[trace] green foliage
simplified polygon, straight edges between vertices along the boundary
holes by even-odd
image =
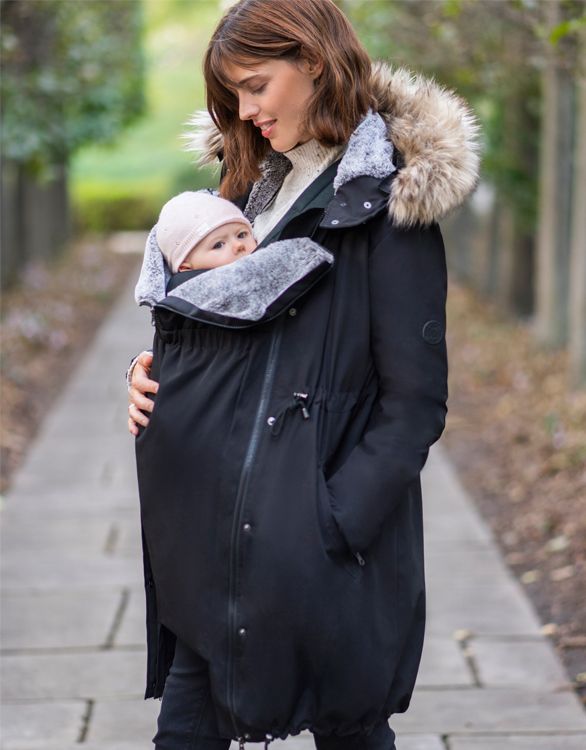
[[[155,223],[160,209],[159,197],[162,187],[159,180],[141,183],[141,188],[139,192],[131,182],[86,182],[76,190],[72,200],[76,227],[80,230],[86,230],[98,232],[124,230],[141,230]]]
[[[137,0],[5,0],[1,3],[2,21],[0,44],[3,66],[1,85],[2,109],[2,130],[1,143],[4,156],[25,166],[37,175],[49,172],[53,165],[66,163],[72,153],[84,144],[111,141],[144,110],[143,63],[140,41],[141,29],[141,5]]]
[[[573,34],[578,34],[586,29],[586,16],[584,15],[579,18],[568,19],[555,26],[549,33],[549,42],[556,47],[561,40]]]
[[[73,203],[80,225],[102,230],[132,228],[141,224],[142,229],[154,223],[162,205],[174,194],[182,191],[217,186],[220,172],[212,169],[198,169],[194,163],[194,155],[183,150],[183,142],[180,137],[192,112],[205,106],[201,62],[205,48],[220,14],[216,0],[143,0],[144,51],[147,71],[146,87],[147,115],[127,129],[110,147],[100,144],[87,146],[77,153],[71,165]],[[120,208],[115,205],[119,200],[123,202]]]
[[[73,195],[73,205],[75,220],[78,229],[100,232],[126,230],[140,230],[153,225],[156,221],[163,202],[172,195],[187,190],[197,190],[204,187],[218,186],[218,176],[210,169],[197,170],[188,164],[183,170],[175,173],[170,184],[168,175],[162,172],[138,183],[133,179],[87,179],[77,185]]]

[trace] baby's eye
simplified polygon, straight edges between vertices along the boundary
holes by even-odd
[[[212,249],[221,249],[224,243],[222,242],[224,241],[217,241],[212,247]]]
[[[248,230],[242,230],[239,234],[238,236],[241,238],[244,238],[248,236],[249,234]]]

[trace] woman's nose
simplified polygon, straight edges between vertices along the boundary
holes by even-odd
[[[245,95],[241,95],[239,99],[239,118],[242,120],[247,120],[253,118],[258,115],[259,109],[249,97]]]

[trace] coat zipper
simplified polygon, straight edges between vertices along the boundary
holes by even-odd
[[[239,554],[239,545],[241,518],[242,510],[250,473],[258,447],[262,422],[268,403],[274,378],[275,366],[280,346],[284,318],[282,316],[276,324],[277,328],[272,337],[266,365],[260,399],[257,410],[249,444],[241,472],[236,500],[231,538],[229,595],[228,606],[228,668],[227,703],[234,728],[238,737],[240,736],[234,712],[234,646],[235,628],[237,624],[236,591],[236,582]]]

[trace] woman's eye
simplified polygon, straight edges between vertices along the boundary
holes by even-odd
[[[266,84],[263,84],[262,86],[252,91],[253,94],[259,94],[263,92],[266,87]]]

